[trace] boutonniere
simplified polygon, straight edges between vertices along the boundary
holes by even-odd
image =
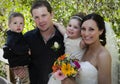
[[[59,43],[55,41],[52,47],[51,48],[56,51],[60,48],[60,44]]]

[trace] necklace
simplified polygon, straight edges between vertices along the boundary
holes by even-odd
[[[51,39],[55,34],[55,30],[54,32],[49,35],[49,36],[45,38],[44,36],[43,39],[45,43],[46,44],[50,38]]]

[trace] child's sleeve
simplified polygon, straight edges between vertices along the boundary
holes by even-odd
[[[4,45],[3,50],[3,56],[6,60],[7,59],[11,58],[14,54],[10,48],[6,45]]]

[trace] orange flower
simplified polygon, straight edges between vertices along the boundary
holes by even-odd
[[[60,60],[64,60],[66,56],[65,54],[61,56],[57,59],[60,61]]]
[[[52,68],[53,72],[55,72],[60,69],[61,69],[61,66],[57,65],[53,65]]]

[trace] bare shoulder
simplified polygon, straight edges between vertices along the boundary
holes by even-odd
[[[105,47],[101,47],[99,54],[98,53],[97,59],[102,62],[112,61],[111,60],[111,56],[109,52]]]

